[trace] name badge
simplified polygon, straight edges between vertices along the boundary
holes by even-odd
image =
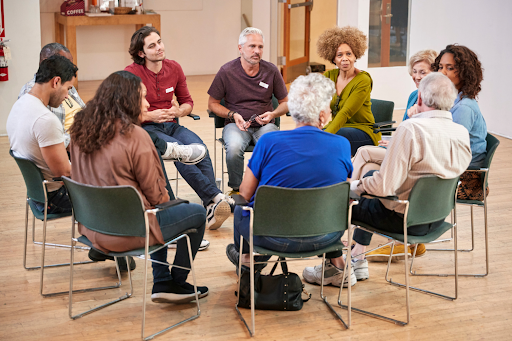
[[[171,87],[167,89],[166,88],[166,93],[170,93],[171,92],[175,90],[173,89],[175,88]]]
[[[269,85],[263,82],[260,82],[259,85],[260,86],[267,89]]]

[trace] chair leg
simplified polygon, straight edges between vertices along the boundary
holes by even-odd
[[[222,153],[221,173],[222,181],[222,192],[225,193],[225,175],[224,168],[225,154],[225,150],[223,145],[222,147],[223,149],[221,153]]]
[[[237,302],[235,306],[235,308],[239,317],[244,324],[248,331],[251,337],[255,335],[255,316],[253,313],[254,295],[253,297],[254,292],[253,291],[254,287],[255,286],[251,285],[251,310],[252,326],[252,330],[251,330],[243,316],[238,307],[240,298],[240,286],[242,270],[242,256],[241,253],[239,257],[238,276],[238,289]],[[241,234],[240,239],[240,245],[243,245],[243,237]],[[251,283],[254,284],[254,279],[252,275],[251,278]],[[253,261],[253,259],[251,259],[251,264]]]
[[[144,281],[143,311],[142,326],[141,331],[143,340],[150,340],[159,335],[169,330],[192,320],[197,319],[200,315],[200,311],[199,298],[197,288],[193,259],[191,248],[190,239],[188,235],[184,234],[174,240],[186,238],[190,265],[190,270],[192,274],[193,284],[194,287],[197,310],[196,314],[188,318],[168,327],[161,330],[151,335],[146,337],[144,336],[145,326],[145,317],[147,297],[147,266],[149,255],[147,252],[147,246],[145,256]]]
[[[178,197],[178,193],[179,187],[178,189],[179,173],[177,167],[176,169],[176,174],[175,185],[176,189],[175,192],[175,196]]]
[[[458,274],[458,276],[465,277],[472,277],[483,278],[489,274],[489,258],[488,235],[487,212],[487,204],[485,199],[483,209],[484,207],[484,231],[485,239],[484,237],[485,249],[485,259],[486,269],[485,273],[463,274]],[[473,205],[471,205],[471,225],[472,245],[472,249],[459,249],[455,246],[456,242],[454,237],[454,249],[428,249],[428,251],[453,251],[456,249],[460,252],[470,252],[474,250],[474,218]],[[415,271],[413,271],[413,263],[415,258],[413,256],[409,273],[414,276],[436,276],[440,277],[455,276],[455,273],[447,274],[428,274],[418,273]],[[452,235],[455,234],[453,227],[452,231]]]

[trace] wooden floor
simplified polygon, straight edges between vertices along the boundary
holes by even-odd
[[[256,311],[256,340],[421,340],[457,340],[512,339],[512,278],[508,250],[512,243],[512,215],[510,170],[512,166],[512,140],[500,138],[501,144],[496,153],[490,175],[489,226],[491,274],[484,278],[459,278],[459,299],[451,301],[411,292],[411,324],[405,327],[353,313],[351,330],[345,330],[319,298],[319,287],[305,284],[314,297],[299,312]],[[68,316],[68,296],[42,298],[39,294],[39,271],[25,271],[22,266],[25,201],[25,186],[21,175],[13,159],[8,154],[9,146],[8,137],[0,137],[0,186],[2,194],[0,201],[0,270],[0,340],[140,340],[143,262],[137,259],[137,268],[133,273],[135,289],[133,298],[73,321]],[[205,238],[211,242],[210,248],[198,254],[195,262],[198,282],[209,287],[210,295],[201,300],[201,317],[161,336],[158,340],[230,340],[251,339],[234,310],[236,281],[234,267],[225,256],[225,246],[233,241],[233,220],[231,216],[218,231],[206,231]],[[370,279],[353,286],[353,306],[370,309],[398,319],[405,319],[405,290],[384,283],[384,264],[370,263]],[[213,121],[206,115],[207,97],[206,92],[214,76],[194,76],[187,79],[195,104],[194,113],[202,117],[198,122],[185,117],[181,123],[201,136],[213,155]],[[149,302],[147,317],[147,332],[151,332],[193,313],[194,304],[176,306]],[[75,286],[111,283],[115,281],[113,262],[77,266]],[[460,271],[483,271],[484,266],[482,210],[475,210],[477,249],[472,253],[460,255]],[[449,272],[453,264],[452,256],[443,252],[428,252],[426,256],[417,260],[418,271],[434,271]],[[67,267],[46,271],[45,292],[67,290],[69,271]],[[413,277],[410,283],[453,295],[453,278]],[[84,310],[109,298],[121,296],[125,291],[113,290],[76,296],[80,301],[76,308]],[[69,241],[70,219],[63,219],[48,225],[48,240],[65,243]],[[458,211],[460,245],[469,246],[469,209],[460,207]],[[48,249],[47,262],[69,261],[69,250]],[[199,199],[185,182],[179,183],[179,196],[198,204]],[[80,92],[85,101],[90,99],[99,82],[80,82]],[[40,247],[29,244],[29,265],[38,265],[40,257]],[[290,263],[290,270],[301,274],[303,267],[319,264],[319,260]],[[403,262],[399,262],[392,272],[392,279],[403,280]],[[338,288],[328,287],[326,291],[330,302],[334,303]],[[294,125],[290,117],[283,117],[281,129],[292,129]],[[36,222],[36,238],[41,239],[41,222]],[[171,162],[167,167],[169,174],[175,174],[174,166]],[[383,239],[375,237],[372,245],[382,244]],[[399,122],[404,111],[396,111],[395,117]],[[79,259],[86,259],[86,252],[79,252]],[[342,316],[346,318],[346,311],[340,310]],[[248,319],[249,311],[243,311]]]

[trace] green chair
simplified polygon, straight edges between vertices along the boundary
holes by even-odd
[[[47,213],[48,202],[47,197],[47,185],[56,181],[45,180],[41,171],[32,161],[19,157],[14,156],[14,151],[10,150],[9,154],[14,158],[21,172],[25,182],[27,190],[25,210],[25,227],[24,244],[23,265],[26,270],[42,269],[40,281],[40,294],[44,296],[50,296],[58,293],[53,293],[47,294],[43,293],[44,275],[44,268],[66,266],[70,263],[62,263],[45,265],[45,256],[46,246],[65,248],[70,248],[70,245],[50,243],[46,243],[46,229],[48,221],[71,216],[71,212],[66,213],[52,214]],[[37,245],[42,245],[41,264],[40,266],[27,267],[28,222],[29,218],[29,206],[32,213],[32,242]],[[43,222],[43,237],[42,241],[35,241],[35,219],[37,218]],[[45,208],[43,214],[38,210],[33,202],[34,200],[38,202],[45,203]],[[80,264],[91,263],[91,261],[75,263]]]
[[[217,145],[215,142],[219,143],[222,147],[223,153],[222,151],[221,184],[222,192],[224,192],[225,183],[224,179],[224,175],[228,172],[224,170],[225,148],[225,143],[222,137],[217,138],[217,129],[221,128],[223,129],[225,125],[225,118],[217,116],[212,111],[208,110],[207,111],[210,117],[214,118],[214,172],[216,180],[217,178],[217,157],[216,159],[217,151]],[[272,104],[274,109],[278,108],[279,103],[276,97],[272,94]],[[252,152],[255,146],[252,141],[247,147],[244,152]],[[275,125],[280,128],[280,117],[275,118]],[[219,104],[225,105],[224,97]]]
[[[116,260],[116,266],[120,283],[119,269],[117,263],[117,257],[125,257],[128,265],[128,255],[144,259],[144,282],[142,316],[142,339],[148,340],[170,329],[199,317],[200,309],[189,236],[184,233],[195,233],[196,229],[191,229],[168,240],[162,245],[149,246],[149,231],[148,214],[154,214],[163,209],[189,201],[179,199],[162,204],[151,210],[145,210],[143,200],[135,188],[131,186],[108,186],[104,187],[81,184],[66,177],[62,177],[67,188],[73,207],[71,247],[71,263],[74,258],[74,251],[77,242],[93,247],[92,242],[85,236],[75,237],[75,220],[91,230],[102,234],[131,237],[145,237],[145,247],[124,252],[110,252],[106,255],[113,256]],[[144,336],[145,328],[148,264],[151,260],[150,255],[156,251],[168,246],[172,242],[182,238],[186,238],[192,275],[196,301],[197,311],[195,315],[146,337]],[[75,319],[131,297],[133,292],[131,272],[128,271],[130,286],[130,292],[108,303],[95,307],[84,312],[73,315],[72,309],[73,305],[73,263],[70,267],[69,313],[70,319]]]
[[[479,172],[482,180],[484,197],[483,201],[475,200],[465,200],[457,199],[457,204],[470,206],[471,210],[471,249],[459,249],[460,252],[470,252],[474,250],[475,241],[474,232],[474,215],[473,208],[478,207],[483,208],[484,217],[485,253],[486,270],[485,273],[479,274],[459,274],[459,276],[465,276],[484,277],[489,274],[489,259],[488,236],[487,204],[487,198],[486,189],[488,185],[488,181],[489,171],[494,154],[500,142],[497,138],[490,134],[487,134],[486,139],[487,143],[486,152],[486,157],[483,165],[481,168],[475,169],[470,168],[466,171]],[[453,251],[453,249],[429,249],[429,251]],[[426,275],[418,273],[412,271],[413,262],[411,265],[411,274],[419,276]],[[446,274],[437,274],[440,276],[446,276]],[[445,239],[443,241],[451,240],[451,238]]]
[[[415,225],[432,223],[446,218],[455,209],[456,194],[459,178],[447,179],[442,179],[435,176],[427,176],[418,180],[411,191],[408,200],[400,200],[396,197],[378,197],[366,194],[364,196],[394,201],[406,205],[404,216],[403,234],[389,232],[380,230],[367,224],[352,219],[352,224],[367,231],[393,240],[385,245],[391,245],[391,254],[396,240],[405,245],[411,244],[427,243],[437,239],[447,231],[453,228],[455,249],[457,249],[457,234],[456,213],[453,223],[444,222],[440,227],[423,236],[412,236],[407,234],[407,228]],[[455,300],[458,295],[458,269],[457,252],[454,251],[455,292],[453,297],[414,287],[409,285],[408,253],[405,253],[405,284],[394,282],[389,276],[391,257],[389,259],[385,279],[389,283],[406,289],[406,303],[407,321],[405,322],[356,308],[350,307],[353,311],[378,318],[404,326],[410,323],[410,312],[409,289],[433,295],[450,300]],[[344,305],[339,305],[344,308],[349,308]],[[351,296],[348,301],[351,302]],[[369,250],[364,253],[373,251]]]
[[[373,126],[374,131],[372,132],[376,134],[380,132],[384,135],[391,135],[391,132],[397,130],[391,126],[397,122],[393,121],[394,102],[390,101],[381,100],[375,99],[371,99],[371,110],[374,117],[375,123]]]
[[[325,266],[325,253],[344,249],[344,245],[340,240],[328,247],[314,251],[297,253],[286,253],[273,251],[254,245],[253,236],[267,236],[284,238],[297,237],[306,237],[348,230],[351,218],[352,207],[357,201],[351,203],[349,197],[350,185],[347,181],[339,184],[318,188],[298,189],[267,186],[260,186],[257,190],[254,205],[254,209],[245,205],[243,209],[249,211],[251,218],[249,243],[250,247],[250,255],[273,255],[284,258],[307,259],[319,259],[315,256],[323,255],[322,262]],[[254,269],[254,264],[273,263],[281,261],[255,262],[252,256],[249,263],[250,269],[251,317],[252,331],[238,308],[238,300],[235,307],[236,311],[248,330],[251,336],[255,335]],[[347,329],[350,325],[350,310],[348,317],[348,326],[327,300],[323,292],[323,276],[320,294],[321,298]],[[242,269],[242,257],[240,257],[239,269]],[[241,236],[239,245],[243,245],[243,237]],[[351,241],[351,236],[349,231],[349,244]],[[340,305],[340,295],[337,301]],[[345,271],[342,277],[345,278]],[[350,247],[348,252],[350,257]]]

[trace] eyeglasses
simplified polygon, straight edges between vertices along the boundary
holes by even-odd
[[[71,100],[67,99],[64,100],[64,101],[68,106],[69,108],[73,108],[73,104]]]

